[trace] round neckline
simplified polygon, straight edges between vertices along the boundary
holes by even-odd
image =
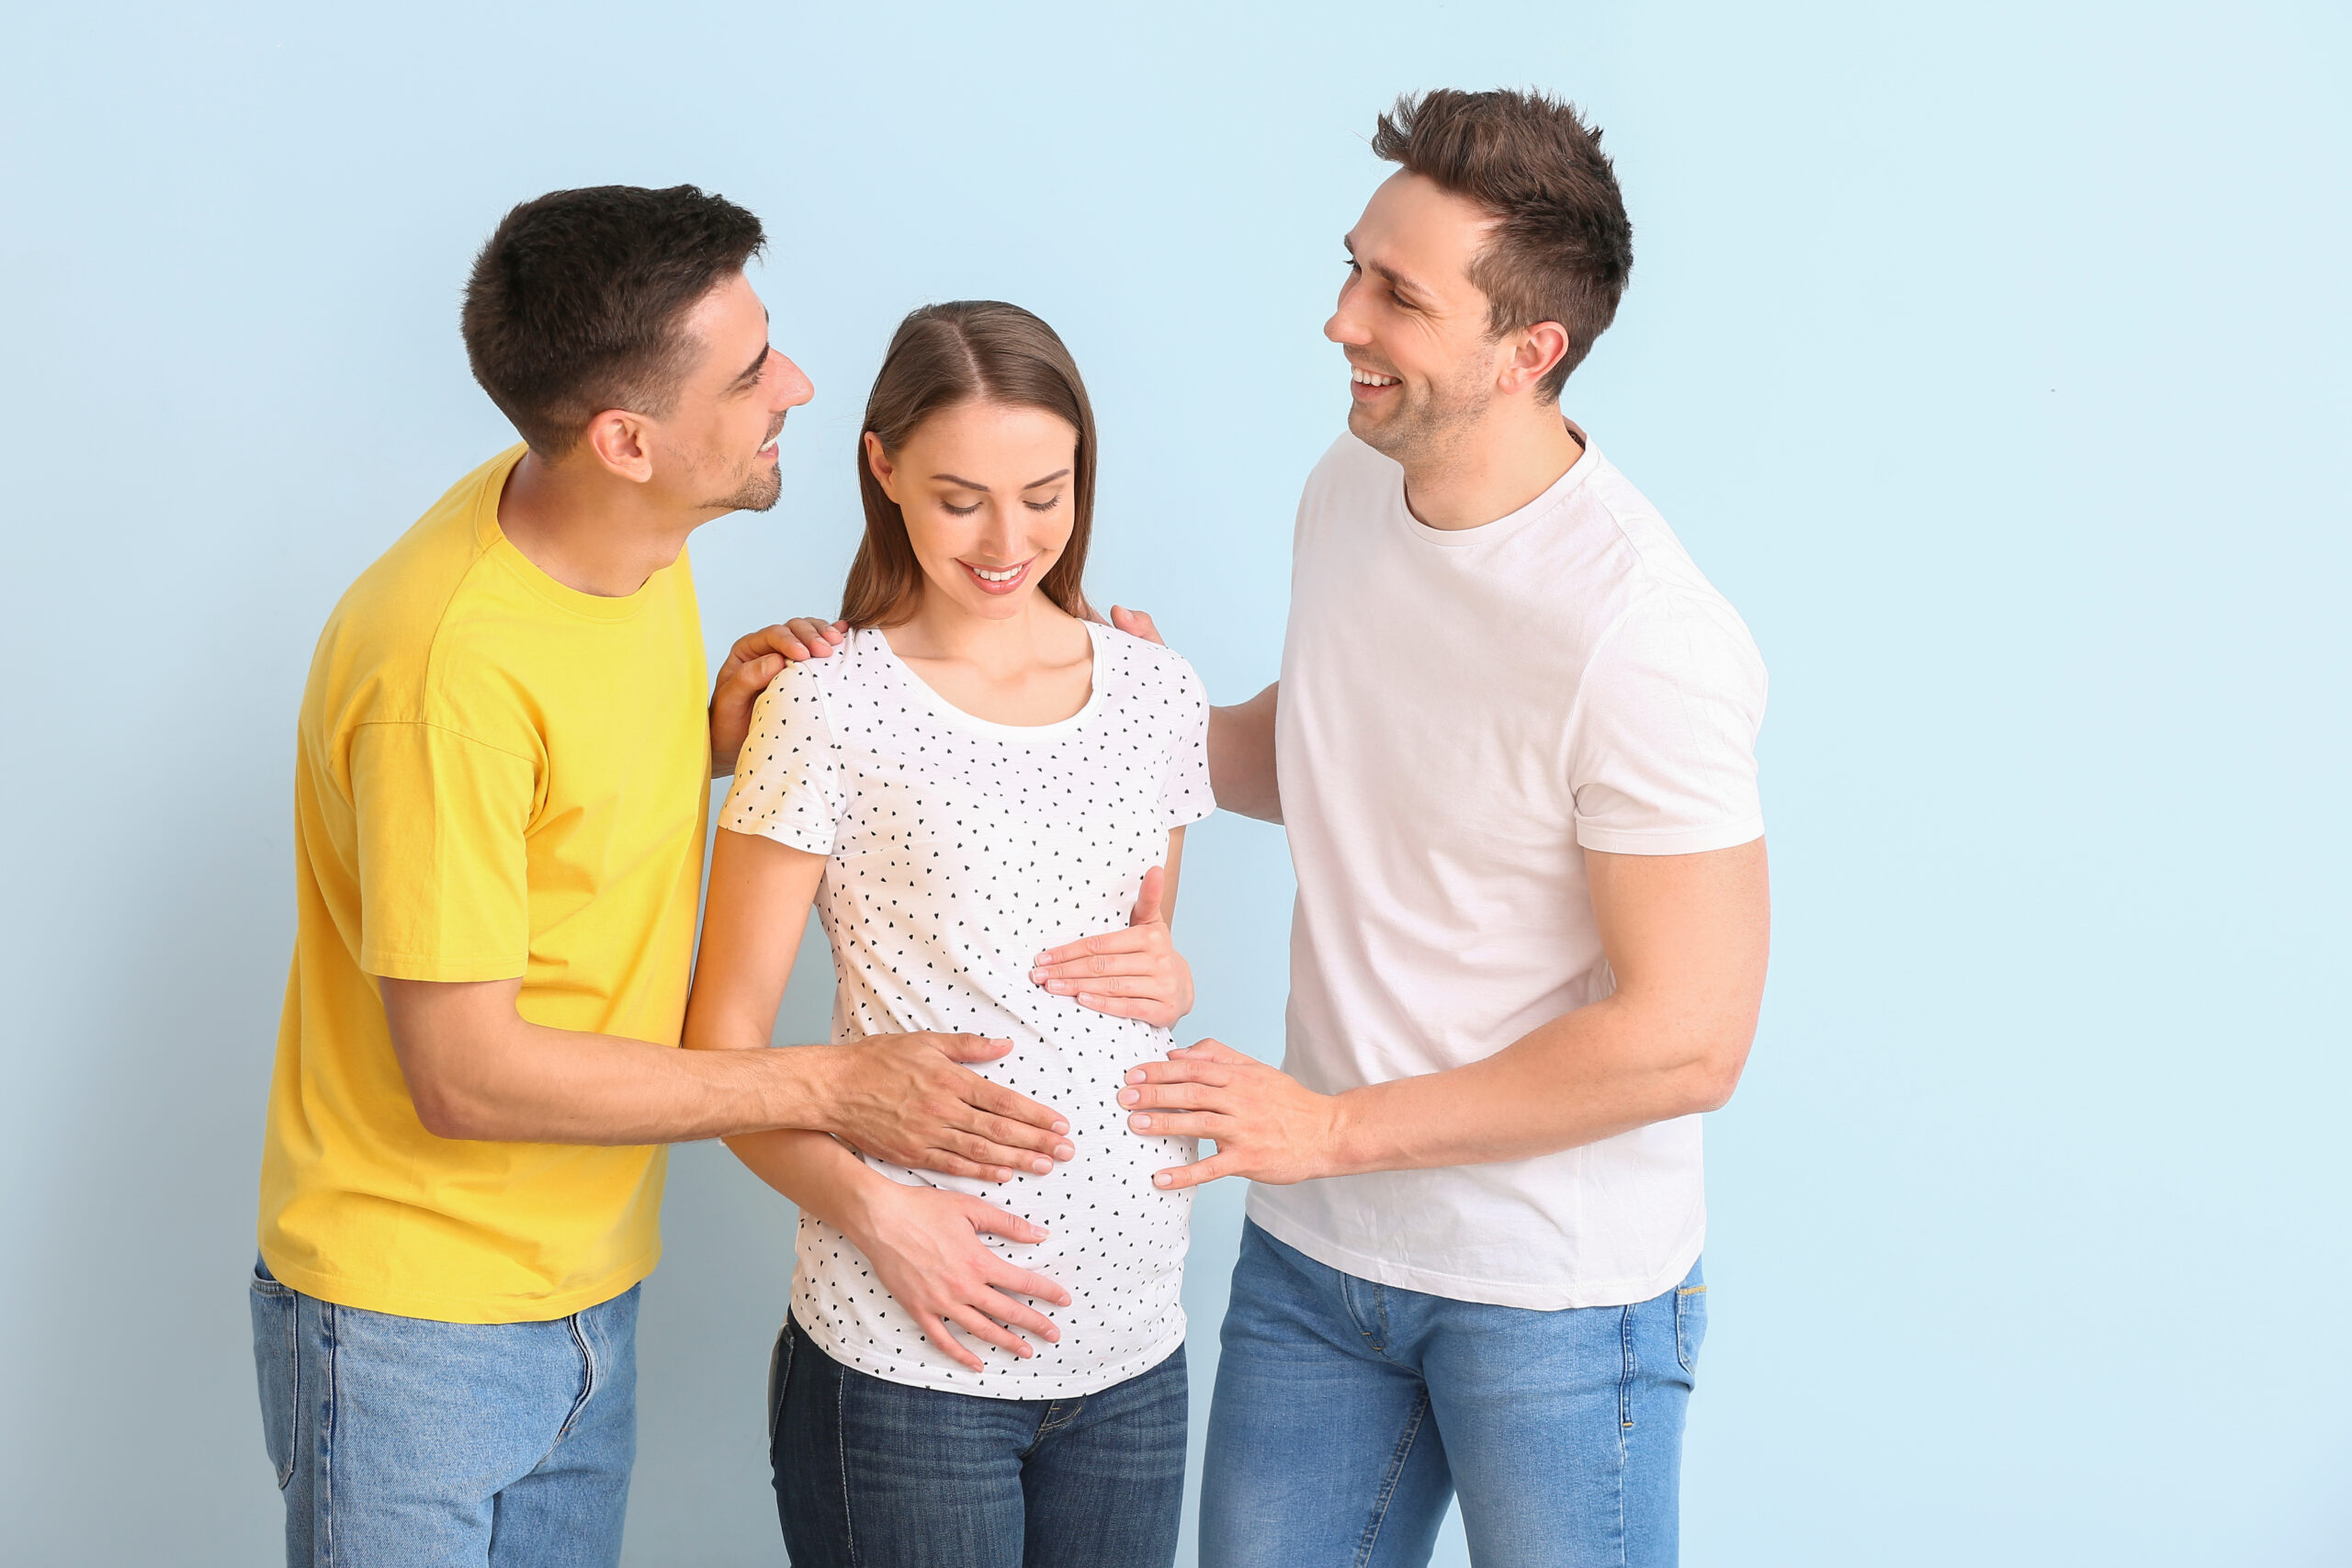
[[[1035,741],[1055,739],[1080,728],[1097,712],[1102,701],[1104,656],[1100,628],[1095,623],[1080,621],[1089,635],[1091,654],[1090,690],[1086,703],[1075,713],[1063,719],[1035,726],[1004,724],[974,715],[945,699],[897,654],[880,627],[865,628],[879,647],[881,658],[892,673],[933,716],[954,728],[1002,739]]]
[[[1395,492],[1396,513],[1414,537],[1439,548],[1460,549],[1497,542],[1517,534],[1560,504],[1589,478],[1598,460],[1597,447],[1589,434],[1573,422],[1565,422],[1583,444],[1580,455],[1551,485],[1519,509],[1475,527],[1461,529],[1437,529],[1415,518],[1408,502],[1400,468]]]
[[[650,602],[660,580],[669,568],[657,569],[633,593],[620,596],[597,595],[566,585],[543,570],[506,536],[497,515],[506,483],[528,447],[520,444],[503,456],[486,479],[477,506],[477,537],[484,552],[494,558],[528,590],[557,607],[595,621],[616,622],[631,619]]]

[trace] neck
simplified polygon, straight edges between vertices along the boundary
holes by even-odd
[[[674,562],[692,531],[718,513],[667,511],[653,503],[643,487],[618,479],[594,464],[572,460],[548,461],[528,451],[510,474],[497,509],[500,527],[509,540],[532,564],[566,587],[599,597],[625,597],[637,592],[656,572]]]
[[[1078,623],[1040,592],[1031,591],[1025,607],[1017,615],[1002,617],[976,615],[948,594],[926,590],[911,618],[888,630],[890,646],[903,658],[966,663],[1001,679],[1040,668],[1068,663],[1069,632]]]
[[[1582,457],[1585,447],[1555,405],[1529,402],[1499,405],[1438,452],[1405,461],[1406,501],[1412,516],[1428,526],[1451,532],[1477,527],[1515,513],[1543,494]]]

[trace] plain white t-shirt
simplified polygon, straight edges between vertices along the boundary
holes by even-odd
[[[1521,511],[1473,530],[1435,531],[1410,516],[1398,464],[1343,434],[1309,477],[1297,514],[1293,589],[1276,726],[1280,793],[1297,880],[1285,1069],[1326,1093],[1483,1060],[1545,1021],[1611,993],[1580,851],[1675,855],[1738,846],[1763,834],[1752,747],[1765,709],[1767,673],[1747,628],[1654,510],[1591,444],[1566,475]],[[1546,1310],[1642,1302],[1679,1282],[1698,1258],[1705,1232],[1700,1119],[1692,1115],[1536,1159],[1252,1186],[1249,1214],[1279,1239],[1337,1269],[1402,1288],[1464,1300]]]
[[[835,963],[834,1043],[902,1032],[968,1032],[1013,1041],[1012,1054],[974,1069],[1065,1113],[1077,1156],[1050,1173],[996,1184],[912,1170],[861,1155],[888,1179],[968,1192],[1048,1229],[1041,1245],[983,1236],[985,1245],[1070,1291],[1071,1306],[1040,1305],[1063,1334],[1027,1360],[967,1337],[984,1363],[975,1373],[937,1349],[874,1277],[869,1260],[832,1224],[801,1215],[792,1311],[805,1330],[836,1361],[891,1382],[986,1396],[1043,1400],[1087,1395],[1148,1371],[1182,1343],[1182,1277],[1189,1214],[1188,1194],[1156,1189],[1153,1172],[1196,1158],[1195,1140],[1135,1134],[1115,1098],[1128,1070],[1168,1051],[1171,1031],[1088,1010],[1030,981],[1040,950],[1125,927],[1148,868],[1164,863],[1170,832],[1213,810],[1206,759],[1207,700],[1196,674],[1172,651],[1093,625],[1092,694],[1077,716],[1039,728],[999,725],[955,708],[897,658],[879,630],[855,630],[830,658],[791,665],[760,698],[719,825],[829,857],[817,902]]]

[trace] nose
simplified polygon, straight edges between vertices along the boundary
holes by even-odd
[[[775,407],[778,412],[810,402],[814,395],[813,384],[797,365],[786,356],[771,349],[771,369],[775,372],[770,378],[775,393]]]
[[[1371,342],[1370,333],[1351,309],[1354,294],[1361,278],[1351,275],[1342,285],[1334,312],[1326,323],[1323,332],[1328,340],[1344,345],[1365,345]]]

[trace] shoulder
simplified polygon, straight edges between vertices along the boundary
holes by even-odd
[[[1685,697],[1730,703],[1760,717],[1770,682],[1764,661],[1747,626],[1726,599],[1702,581],[1695,587],[1684,583],[1649,581],[1637,584],[1618,619],[1595,653],[1585,680],[1589,693],[1606,702],[1611,694],[1669,688]]]
[[[480,595],[485,548],[475,525],[481,491],[491,471],[507,461],[502,457],[461,479],[352,582],[331,613],[314,655],[311,682],[351,721],[450,720],[447,699],[481,689],[490,696],[505,688],[501,653],[506,640],[468,607]]]
[[[1188,660],[1173,649],[1098,623],[1091,628],[1107,661],[1123,682],[1139,689],[1187,695],[1205,690]]]

